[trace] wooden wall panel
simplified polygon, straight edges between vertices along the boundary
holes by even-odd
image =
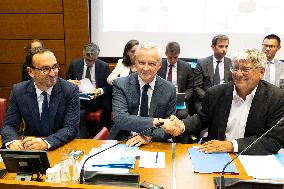
[[[21,78],[22,64],[0,64],[1,75],[0,76],[0,86],[9,87],[16,83],[20,82],[21,80]]]
[[[12,87],[1,87],[0,90],[0,98],[4,98],[9,99],[11,88]]]
[[[37,38],[42,39],[64,39],[63,17],[63,15],[61,14],[28,14],[27,16],[28,30],[28,38],[31,39]]]
[[[87,0],[63,0],[64,14],[65,39],[66,51],[66,66],[68,67],[72,60],[76,58],[82,57],[83,46],[89,42],[88,23],[88,9]],[[76,11],[74,11],[74,7],[76,7]]]
[[[26,39],[28,36],[27,24],[26,19],[26,15],[24,14],[0,14],[0,39]]]
[[[64,40],[42,40],[45,47],[49,48],[52,52],[54,52],[56,58],[59,64],[64,64],[65,66],[65,47]]]
[[[60,65],[59,77],[66,79],[66,66],[64,65]]]
[[[0,56],[0,63],[24,63],[26,54],[24,48],[25,47],[28,45],[28,41],[26,40],[0,40],[0,47],[1,51]]]
[[[62,0],[26,0],[26,8],[27,13],[62,13]]]
[[[1,0],[0,3],[0,13],[26,13],[26,1],[24,0]]]

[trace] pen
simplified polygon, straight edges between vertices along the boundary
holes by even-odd
[[[157,163],[158,159],[158,154],[159,152],[156,153],[155,163]]]
[[[22,140],[24,140],[25,134],[24,136],[25,128],[26,127],[23,127],[22,136]]]

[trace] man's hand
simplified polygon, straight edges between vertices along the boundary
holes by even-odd
[[[169,119],[163,119],[164,125],[161,126],[162,130],[163,128],[164,130],[167,134],[169,134],[173,136],[179,136],[182,132],[181,128],[180,126],[176,124],[176,122]]]
[[[80,85],[80,80],[67,80],[70,82],[78,86]]]
[[[30,150],[46,150],[48,149],[48,145],[47,144],[43,139],[39,138],[32,137],[28,137],[26,138],[22,141],[25,149]]]
[[[229,141],[222,141],[216,140],[212,140],[207,142],[206,142],[202,145],[201,146],[199,149],[201,152],[209,153],[218,152],[233,152],[233,144]]]
[[[12,150],[23,150],[24,149],[23,142],[22,140],[15,140],[15,141],[8,145],[8,148]]]
[[[102,95],[101,89],[96,88],[94,91],[94,94],[93,99],[94,99]]]
[[[151,141],[152,137],[148,136],[140,135],[138,135],[130,139],[126,142],[126,145],[131,147],[132,146],[141,146],[143,144],[147,144]]]

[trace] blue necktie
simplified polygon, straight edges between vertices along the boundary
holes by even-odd
[[[146,117],[150,116],[148,114],[148,95],[147,93],[148,89],[150,86],[149,84],[145,84],[143,87],[143,90],[141,99],[140,112],[140,116],[142,117]]]
[[[41,135],[44,136],[48,136],[49,134],[49,127],[48,123],[49,119],[48,118],[49,114],[48,101],[47,96],[47,92],[43,91],[45,92],[40,93],[44,96],[44,100],[42,104],[41,121]]]

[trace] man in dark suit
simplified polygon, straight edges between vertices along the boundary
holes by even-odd
[[[162,122],[166,123],[160,128],[154,129],[153,133],[149,132],[145,133],[145,136],[137,136],[127,142],[127,145],[134,145],[139,146],[142,144],[146,144],[152,140],[161,141],[168,139],[170,134],[174,135],[179,135],[181,131],[178,127],[171,127],[169,120],[157,119],[160,118],[166,118],[175,113],[176,94],[174,85],[156,75],[161,66],[161,50],[157,45],[150,43],[140,43],[135,54],[135,65],[137,72],[126,77],[117,79],[113,83],[114,90],[113,91],[113,110],[114,126],[111,130],[109,138],[112,139],[116,139],[120,140],[128,137],[135,132],[140,132],[146,129],[154,127],[157,123]]]
[[[67,76],[67,80],[75,84],[80,85],[80,80],[85,78],[89,79],[95,88],[94,92],[95,98],[91,100],[81,100],[81,114],[80,133],[81,137],[85,138],[89,137],[90,133],[87,129],[91,129],[91,127],[86,128],[84,119],[85,113],[91,112],[95,111],[99,109],[103,109],[101,125],[106,127],[111,128],[111,122],[110,118],[111,108],[111,96],[112,88],[107,82],[107,78],[109,74],[109,67],[107,63],[98,59],[99,53],[100,51],[99,46],[93,43],[89,43],[84,47],[83,54],[84,58],[80,59],[73,60],[69,66]]]
[[[226,55],[229,43],[229,39],[226,35],[220,34],[213,37],[211,47],[213,51],[213,55],[202,59],[198,59],[198,63],[194,71],[194,87],[196,95],[195,104],[195,108],[198,113],[201,109],[201,102],[203,98],[206,91],[212,86],[232,81],[232,77],[230,72],[231,62],[230,58],[225,57]]]
[[[6,147],[11,149],[48,150],[46,149],[52,150],[74,139],[77,133],[77,127],[79,123],[79,91],[77,86],[58,77],[59,66],[54,55],[50,50],[42,48],[38,48],[36,53],[32,56],[32,64],[28,68],[29,74],[33,79],[14,85],[11,93],[9,105],[2,132],[2,140]],[[24,123],[22,140],[19,140],[18,132],[20,128],[20,124],[23,119]],[[25,135],[34,137],[27,137],[23,138]],[[37,137],[47,137],[45,138],[35,138]]]
[[[188,105],[188,103],[193,94],[193,73],[190,64],[183,61],[178,58],[180,53],[180,45],[176,42],[169,42],[166,47],[166,51],[165,53],[167,57],[168,58],[162,61],[162,66],[160,69],[157,74],[164,79],[165,79],[171,82],[175,85],[176,91],[178,93],[185,93],[185,101]],[[185,119],[188,115],[187,109],[185,110],[177,110],[177,114],[176,112],[177,117],[181,119]]]
[[[255,49],[244,49],[237,54],[233,61],[232,74],[234,82],[231,82],[210,88],[206,93],[202,105],[202,109],[200,114],[184,120],[185,129],[185,133],[191,133],[208,127],[208,142],[205,142],[200,148],[200,150],[207,153],[218,152],[240,152],[278,122],[284,115],[284,91],[277,87],[265,81],[261,80],[265,72],[265,68],[266,58],[265,54]],[[244,153],[248,154],[268,154],[277,153],[283,147],[284,139],[284,122],[267,134],[264,137]]]

